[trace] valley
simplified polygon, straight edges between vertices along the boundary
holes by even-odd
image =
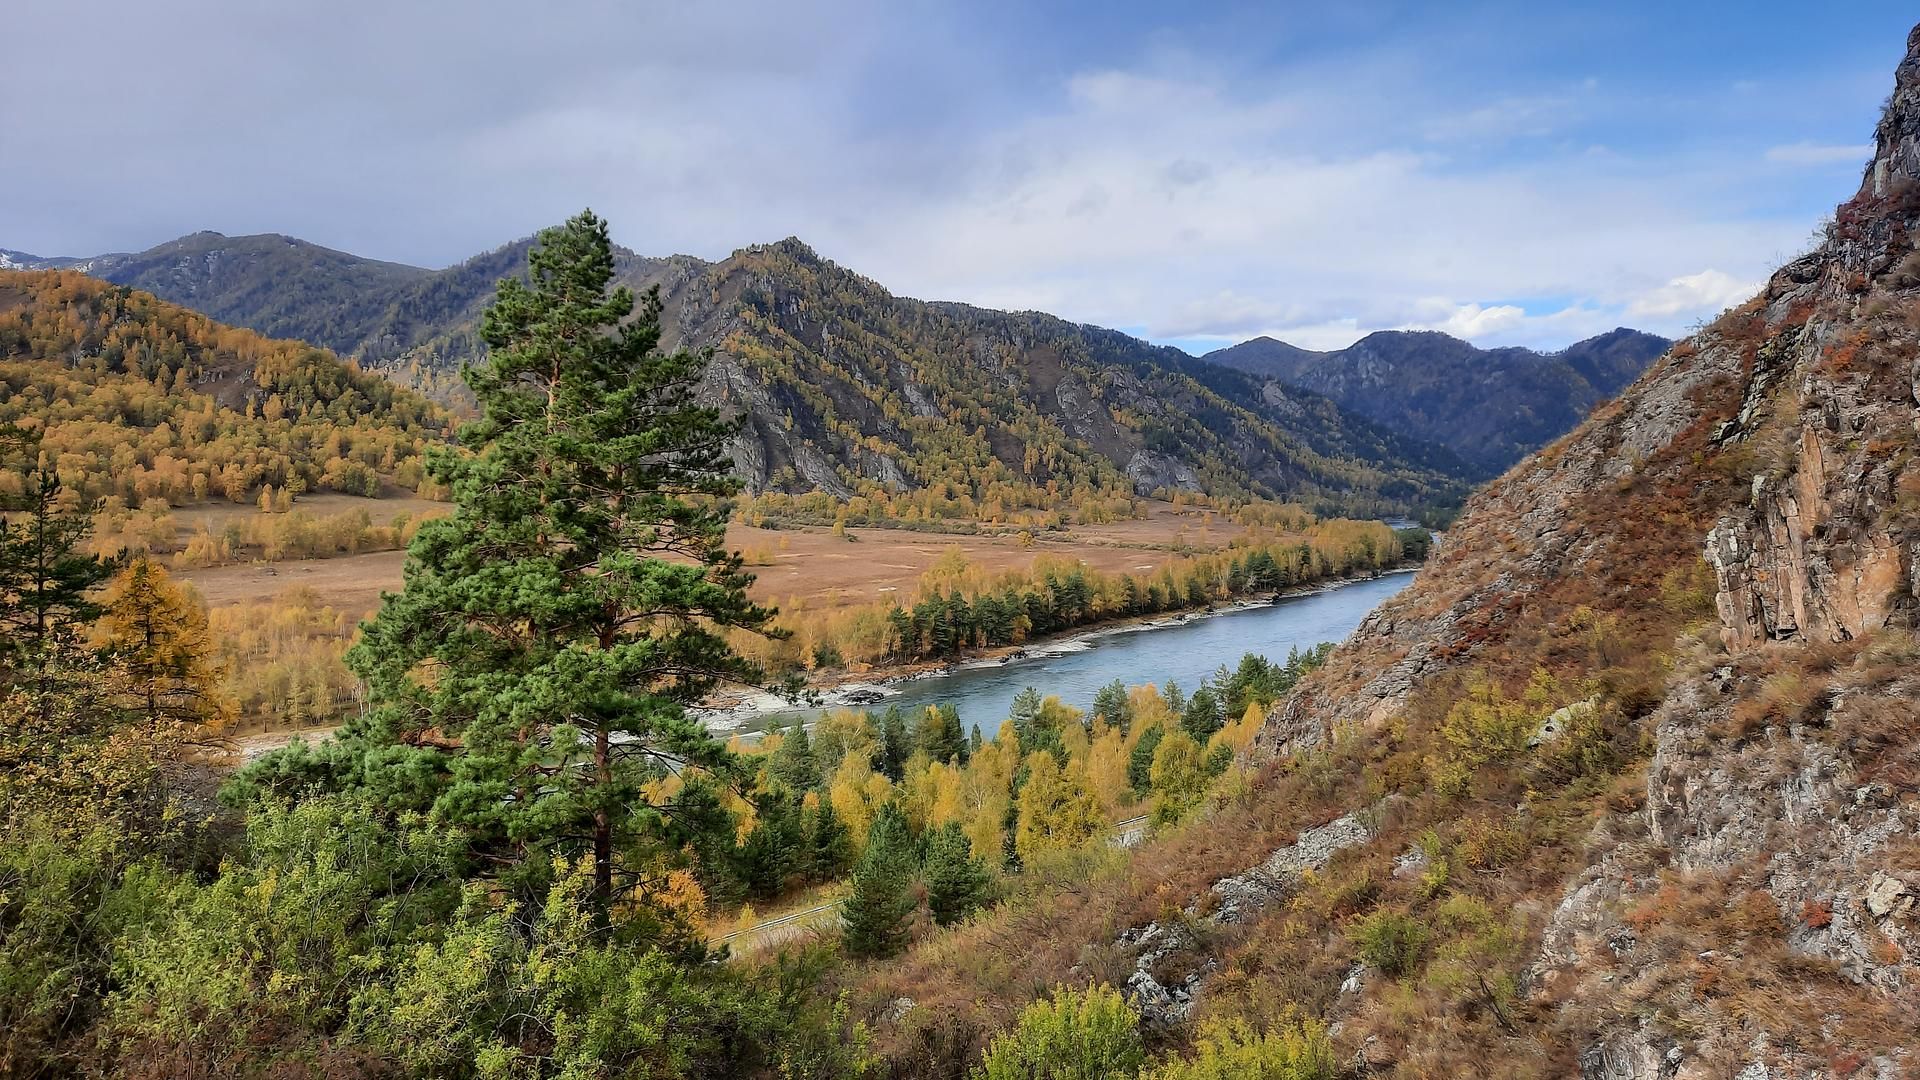
[[[17,174],[49,207],[0,202],[0,242],[70,252],[231,222],[134,252],[51,258],[0,248],[0,1080],[1889,1080],[1920,1075],[1920,27],[1858,47],[1887,12],[1718,11],[1343,10],[1331,27],[1290,8],[1008,13],[983,37],[974,10],[750,12],[475,12],[471,25],[342,7],[308,35],[299,12],[177,15],[228,62],[209,66],[147,14],[103,0],[104,64],[8,117],[32,161],[75,162],[110,135],[120,169]],[[559,204],[565,220],[447,266]],[[1777,246],[1831,205],[1796,256]]]

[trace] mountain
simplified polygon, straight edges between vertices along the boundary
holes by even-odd
[[[1445,445],[1489,476],[1500,472],[1525,455],[1571,429],[1598,404],[1618,393],[1672,344],[1665,338],[1622,327],[1549,354],[1521,348],[1481,349],[1440,332],[1388,331],[1372,333],[1347,349],[1314,353],[1265,336],[1205,355],[1205,359],[1326,395],[1348,409],[1409,435]]]
[[[450,421],[442,409],[319,348],[227,326],[138,290],[109,284],[74,270],[0,270],[0,425],[18,424],[43,430],[42,450],[54,456],[65,484],[83,498],[116,496],[132,507],[157,497],[176,504],[213,495],[245,503],[263,485],[376,495],[391,484],[417,490],[422,484],[421,451],[449,435]]]
[[[248,327],[270,337],[303,340],[349,356],[358,350],[351,330],[381,318],[395,292],[431,276],[431,272],[412,267],[366,259],[277,234],[236,237],[201,231],[135,254],[108,254],[85,259],[43,259],[14,252],[0,253],[16,269],[70,269],[147,292],[229,324]]]
[[[1010,313],[902,298],[791,240],[741,250],[722,262],[619,254],[620,279],[638,290],[660,287],[668,345],[715,350],[704,394],[745,418],[733,459],[751,491],[799,497],[814,492],[860,501],[857,517],[966,518],[1065,511],[1108,517],[1134,495],[1182,491],[1295,500],[1325,511],[1364,515],[1397,514],[1458,502],[1472,468],[1447,450],[1345,411],[1321,396],[1196,360],[1183,352],[1038,313]],[[481,356],[477,322],[499,279],[525,270],[526,239],[438,272],[365,260],[277,235],[231,238],[203,232],[139,254],[60,262],[270,334],[303,337],[448,400],[459,400],[458,366]],[[775,497],[774,512],[833,513]]]
[[[1864,180],[1814,250],[1778,269],[1758,295],[1671,349],[1610,404],[1476,494],[1411,585],[1383,605],[1266,719],[1255,747],[1267,764],[1245,797],[1224,801],[1204,824],[1143,845],[1127,865],[1069,893],[1011,905],[866,981],[880,1043],[904,1059],[986,1039],[1035,987],[1097,980],[1123,986],[1159,1033],[1222,1021],[1280,1025],[1304,1015],[1329,1025],[1347,1075],[1642,1078],[1899,1076],[1920,1056],[1920,502],[1920,27],[1909,37]]]

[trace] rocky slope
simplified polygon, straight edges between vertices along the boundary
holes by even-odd
[[[1207,360],[1326,395],[1344,407],[1407,434],[1444,445],[1490,476],[1577,425],[1591,410],[1633,381],[1672,342],[1640,331],[1620,328],[1548,354],[1521,348],[1482,349],[1442,333],[1398,331],[1374,332],[1343,351],[1312,352],[1264,336],[1206,355]]]
[[[1418,581],[1368,621],[1262,735],[1273,752],[1315,744],[1348,727],[1384,737],[1435,689],[1474,667],[1516,673],[1538,664],[1601,679],[1619,657],[1567,661],[1579,638],[1612,634],[1614,651],[1661,649],[1670,673],[1641,693],[1635,730],[1651,754],[1593,823],[1559,888],[1540,890],[1539,949],[1524,982],[1538,1037],[1565,1050],[1584,1077],[1898,1076],[1920,1069],[1920,919],[1920,645],[1914,634],[1920,603],[1920,239],[1920,28],[1911,36],[1864,181],[1816,250],[1780,269],[1759,296],[1670,352],[1612,406],[1477,497]],[[1653,615],[1696,570],[1712,593],[1711,617],[1687,627]],[[1384,1047],[1371,1067],[1397,1066]]]
[[[926,1061],[929,1047],[986,1039],[1008,1008],[968,1004],[1017,988],[1093,979],[1126,986],[1159,1037],[1174,1041],[1209,1020],[1280,1024],[1303,1012],[1329,1022],[1352,1076],[1582,1077],[1611,1080],[1913,1076],[1920,1072],[1920,343],[1920,27],[1911,35],[1865,179],[1816,250],[1778,270],[1760,295],[1669,351],[1617,399],[1474,497],[1413,584],[1383,606],[1267,720],[1255,748],[1265,768],[1246,796],[1223,801],[1204,822],[1142,845],[1128,866],[1039,902],[1013,906],[872,982],[877,997],[913,996],[919,1010],[875,1027],[897,1062]],[[906,1064],[897,1075],[951,1075]]]

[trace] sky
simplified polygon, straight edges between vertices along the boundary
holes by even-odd
[[[92,0],[82,21],[68,0],[9,0],[9,52],[0,70],[0,246],[47,256],[139,250],[195,230],[283,233],[369,257],[438,268],[527,235],[588,205],[610,220],[616,241],[642,253],[710,257],[788,236],[904,295],[1050,312],[1202,352],[1264,333],[1309,348],[1339,348],[1377,329],[1440,329],[1482,344],[1555,348],[1621,324],[1676,335],[1752,293],[1772,267],[1805,249],[1824,216],[1853,192],[1913,16],[1896,3],[1313,3],[1013,3],[1002,0],[732,0],[729,4],[475,1]]]

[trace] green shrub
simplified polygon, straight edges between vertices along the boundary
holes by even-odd
[[[1383,910],[1370,914],[1359,921],[1351,932],[1351,938],[1358,948],[1361,961],[1395,979],[1416,970],[1431,937],[1429,928],[1406,912]]]
[[[1015,1029],[995,1038],[973,1080],[1108,1080],[1138,1076],[1145,1056],[1137,1029],[1137,1016],[1114,989],[1104,985],[1081,991],[1058,988],[1051,1000],[1033,1002],[1023,1012]]]
[[[1297,1020],[1290,1018],[1263,1034],[1256,1034],[1244,1021],[1210,1024],[1202,1028],[1193,1058],[1167,1060],[1144,1075],[1143,1080],[1333,1080],[1340,1072],[1335,1049],[1324,1024],[1311,1019]]]

